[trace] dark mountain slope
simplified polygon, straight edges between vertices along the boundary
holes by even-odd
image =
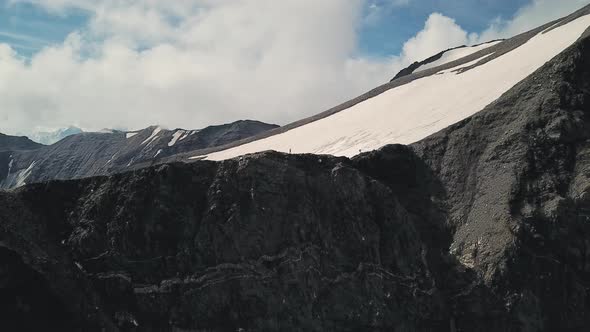
[[[36,143],[32,141],[26,137],[21,137],[5,135],[0,133],[0,152],[13,151],[30,150],[34,150],[43,147],[43,145]]]
[[[235,330],[240,327],[248,329],[340,328],[343,320],[359,328],[371,326],[373,317],[391,324],[408,324],[394,320],[397,315],[404,317],[418,310],[418,304],[409,305],[413,290],[432,285],[427,278],[417,234],[410,217],[387,188],[337,160],[328,158],[319,163],[318,157],[290,157],[273,154],[219,164],[173,165],[107,178],[29,187],[16,194],[21,204],[30,205],[41,196],[52,198],[33,205],[37,212],[29,223],[21,218],[17,222],[39,225],[29,233],[22,233],[22,226],[2,220],[12,239],[23,237],[26,243],[4,242],[12,248],[23,246],[39,249],[31,255],[40,258],[51,250],[71,253],[68,272],[95,286],[93,290],[77,290],[91,301],[97,291],[105,303],[91,302],[120,326],[140,324],[140,330],[156,330],[172,325],[181,328]],[[49,261],[44,267],[51,284],[63,279],[63,267]],[[87,324],[111,324],[99,316]],[[432,306],[429,295],[424,294],[423,305]],[[19,211],[6,203],[4,198],[2,204],[9,211]],[[356,306],[361,297],[367,302],[363,308]],[[80,312],[77,304],[66,311]],[[78,303],[66,298],[65,303]]]
[[[272,152],[252,155],[225,161],[162,165],[108,177],[30,185],[11,192],[0,193],[0,255],[6,255],[0,289],[8,294],[3,303],[19,303],[16,314],[0,311],[4,329],[39,322],[49,327],[84,330],[193,331],[298,331],[586,331],[590,325],[590,227],[588,223],[590,207],[590,41],[589,34],[479,114],[409,147],[396,145],[350,159],[308,155],[286,155]],[[51,307],[62,320],[50,320],[38,308]],[[11,286],[32,278],[40,281],[32,288]]]
[[[0,134],[0,179],[6,178],[8,174],[12,171],[14,164],[11,160],[14,155],[22,153],[26,153],[29,151],[43,148],[44,146],[40,144],[36,143],[25,137],[10,136],[8,135]]]
[[[590,230],[588,222],[588,193],[590,189],[588,156],[590,137],[590,34],[588,30],[581,41],[556,58],[479,114],[413,146],[419,156],[434,170],[446,191],[450,226],[455,229],[451,251],[465,266],[474,268],[487,286],[505,291],[504,300],[508,308],[519,317],[528,317],[520,323],[532,330],[583,330],[588,328],[588,304],[590,284],[588,248],[590,241]]]
[[[0,189],[8,189],[20,186],[26,183],[33,183],[59,179],[73,179],[101,175],[106,175],[152,165],[160,161],[184,152],[213,147],[255,135],[278,126],[255,121],[239,121],[230,124],[208,127],[201,130],[165,130],[159,127],[151,127],[136,132],[82,133],[68,137],[52,145],[29,151],[11,153],[4,158],[0,158]],[[1,172],[2,166],[7,168],[10,163],[10,172]]]

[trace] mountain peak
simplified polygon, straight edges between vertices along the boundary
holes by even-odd
[[[85,132],[83,130],[75,126],[69,126],[67,127],[61,128],[54,130],[43,130],[34,132],[28,136],[33,141],[46,145],[50,145],[55,143],[67,137]]]

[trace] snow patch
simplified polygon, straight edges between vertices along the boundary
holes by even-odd
[[[126,134],[126,138],[129,139],[137,135],[139,133],[137,132],[129,132],[127,133]]]
[[[474,65],[483,60],[493,55],[495,53],[491,53],[491,54],[486,55],[469,62],[449,69],[438,72],[437,74],[453,73],[457,73],[459,70],[467,68]]]
[[[455,61],[470,55],[493,46],[501,42],[502,41],[497,41],[488,43],[475,46],[458,48],[445,52],[439,59],[435,61],[421,66],[417,68],[414,72],[415,73],[440,66],[450,62]]]
[[[184,135],[185,131],[181,130],[174,132],[172,139],[168,144],[169,148],[170,147],[174,146],[182,135]]]
[[[162,131],[162,128],[160,127],[156,127],[150,136],[139,145],[143,145],[147,143],[147,145],[149,145],[156,139],[158,134]]]
[[[185,131],[185,134],[178,140],[181,141],[182,141],[187,138],[190,134],[190,133],[189,131]]]
[[[112,134],[116,132],[112,129],[109,129],[105,128],[103,129],[102,129],[96,132],[96,133],[103,134]]]
[[[16,177],[15,187],[19,187],[23,186],[27,184],[26,181],[31,174],[32,171],[37,161],[33,161],[28,168],[19,172]]]
[[[559,21],[553,24],[542,32],[541,33],[543,34],[549,31],[553,28],[560,24],[561,23],[563,22],[560,19]]]
[[[162,150],[163,149],[159,149],[155,155],[154,156],[155,159],[160,153],[161,155]]]

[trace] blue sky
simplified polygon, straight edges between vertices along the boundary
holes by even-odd
[[[85,129],[120,128],[138,129],[157,124],[172,128],[197,128],[244,119],[255,119],[271,123],[284,124],[321,112],[390,80],[397,72],[415,61],[422,60],[448,48],[512,36],[569,14],[587,4],[590,0],[0,0],[0,132],[11,134],[51,130],[72,125]]]
[[[20,53],[25,56],[29,56],[49,44],[62,42],[66,36],[74,30],[81,28],[87,23],[89,17],[88,14],[81,11],[70,11],[65,15],[50,14],[44,9],[38,6],[27,3],[21,3],[9,4],[8,0],[0,0],[1,7],[0,14],[0,42],[4,42],[9,44]]]
[[[436,12],[455,19],[459,25],[469,32],[482,32],[495,20],[499,18],[506,20],[515,15],[519,9],[530,2],[529,0],[431,0],[409,1],[407,5],[391,5],[392,0],[379,0],[369,4],[365,10],[370,10],[372,4],[386,13],[381,14],[376,22],[369,23],[362,26],[359,40],[362,51],[368,54],[383,55],[398,54],[404,42],[413,36],[421,29],[426,19],[431,13]]]

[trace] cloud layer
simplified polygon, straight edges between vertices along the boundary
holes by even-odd
[[[357,29],[366,19],[360,15],[367,4],[365,0],[248,0],[196,0],[174,1],[144,0],[28,0],[56,15],[66,15],[70,9],[87,11],[92,17],[84,29],[72,32],[62,44],[47,47],[28,60],[22,58],[8,45],[0,43],[0,133],[30,132],[36,127],[53,128],[72,124],[91,130],[106,128],[142,128],[156,123],[171,127],[194,128],[248,118],[283,124],[321,111],[387,81],[403,66],[430,56],[444,49],[489,38],[516,33],[572,11],[589,1],[562,0],[557,8],[551,0],[536,0],[510,20],[496,22],[481,35],[466,32],[452,19],[436,13],[429,17],[423,29],[404,45],[402,54],[386,58],[374,58],[357,54]]]
[[[486,31],[482,32],[479,38],[482,40],[489,40],[501,38],[507,38],[534,28],[556,19],[570,14],[574,11],[590,3],[590,0],[532,0],[530,4],[520,9],[512,19],[505,19],[499,18],[494,21]]]

